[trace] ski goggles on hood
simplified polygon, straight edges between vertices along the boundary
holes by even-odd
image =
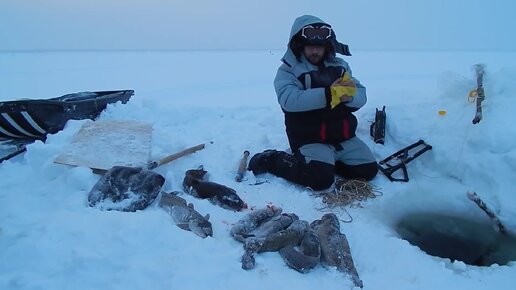
[[[318,26],[307,25],[302,28],[301,32],[301,36],[309,40],[325,40],[331,37],[332,33],[332,28],[328,26],[324,25],[317,27]]]

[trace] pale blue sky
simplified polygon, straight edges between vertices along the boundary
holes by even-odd
[[[190,0],[186,1],[174,0],[0,0],[0,50],[57,50],[80,49],[284,49],[292,22],[299,15],[312,14],[320,17],[334,26],[340,41],[349,44],[354,49],[383,50],[411,49],[448,50],[516,50],[516,38],[510,36],[516,24],[513,14],[516,9],[516,0],[388,0],[256,0],[252,1],[236,0]]]

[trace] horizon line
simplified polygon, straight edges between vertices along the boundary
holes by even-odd
[[[241,48],[234,49],[226,48],[218,49],[174,48],[167,48],[163,49],[157,48],[151,48],[147,49],[141,48],[117,49],[0,49],[0,53],[42,53],[65,52],[186,52],[190,51],[194,52],[211,51],[284,51],[284,48],[267,48],[245,49],[239,49]],[[380,51],[393,52],[399,51],[400,52],[406,51],[421,52],[516,52],[516,49],[477,49],[467,48],[461,49],[455,48],[451,49],[441,48],[432,49],[414,48],[369,48],[356,48],[351,51],[382,52]]]

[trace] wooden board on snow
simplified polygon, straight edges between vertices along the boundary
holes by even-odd
[[[71,143],[65,149],[63,153],[56,157],[54,162],[67,165],[87,167],[99,170],[108,170],[114,166],[126,166],[137,167],[146,166],[150,156],[151,144],[152,126],[146,123],[130,120],[106,120],[104,121],[87,121],[73,138]]]

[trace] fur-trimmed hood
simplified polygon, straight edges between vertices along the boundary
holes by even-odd
[[[283,62],[291,65],[296,62],[296,57],[294,53],[291,48],[291,43],[293,39],[301,30],[304,26],[308,25],[319,24],[323,24],[331,27],[332,26],[321,19],[315,16],[309,15],[304,15],[295,19],[295,20],[292,26],[287,46],[287,50],[282,59]],[[336,36],[333,30],[332,36],[329,40],[335,52],[344,55],[350,56],[351,54],[347,45],[340,43],[336,40]]]

